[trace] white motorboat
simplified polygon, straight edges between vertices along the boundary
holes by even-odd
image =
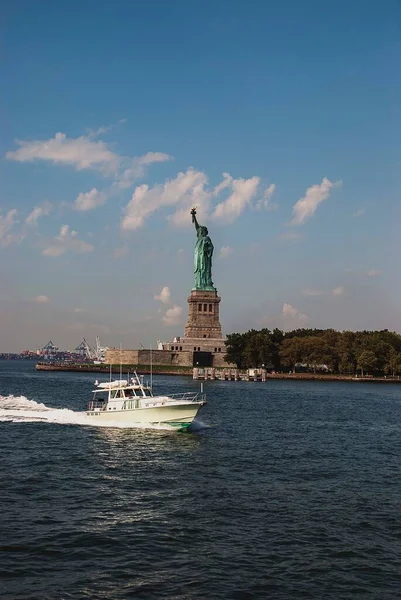
[[[182,431],[186,430],[193,421],[202,406],[206,405],[206,398],[203,393],[187,392],[176,394],[154,396],[151,387],[144,384],[135,371],[133,378],[126,380],[118,380],[100,383],[95,382],[96,388],[93,392],[93,397],[88,406],[87,415],[98,421],[108,421],[119,422],[126,426],[130,424],[134,425],[168,425]]]

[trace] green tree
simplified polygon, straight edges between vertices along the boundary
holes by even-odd
[[[338,371],[341,373],[355,373],[356,367],[355,344],[355,333],[350,331],[346,331],[339,334],[336,346],[336,353],[338,357]]]
[[[285,338],[283,341],[279,352],[281,363],[284,367],[288,367],[294,371],[296,363],[301,362],[303,358],[304,354],[304,348],[303,339],[296,337],[289,338]]]
[[[236,364],[238,368],[244,368],[245,364],[245,358],[244,353],[246,341],[246,337],[245,334],[236,333],[232,333],[227,335],[226,342],[226,347],[227,351],[224,358],[226,362]]]
[[[387,357],[387,361],[384,367],[385,374],[390,374],[394,377],[401,372],[401,353],[396,351],[393,347]]]
[[[271,360],[275,370],[279,370],[281,365],[280,364],[280,347],[283,341],[284,337],[284,333],[276,327],[271,333],[271,337],[273,344],[273,348]]]
[[[361,370],[362,378],[364,375],[364,371],[367,371],[369,369],[374,370],[377,364],[377,358],[374,352],[370,350],[363,350],[358,357],[357,362],[357,367]]]
[[[258,332],[257,331],[253,331],[251,336],[247,340],[244,353],[245,357],[245,363],[248,368],[255,368],[260,367],[264,364],[267,365],[271,362],[274,346],[269,330],[265,329]]]
[[[396,373],[401,372],[401,335],[387,330],[378,331],[338,332],[332,329],[323,330],[317,329],[299,329],[284,333],[278,329],[271,331],[267,329],[257,330],[253,329],[244,333],[232,333],[227,336],[227,349],[226,360],[236,364],[239,368],[256,367],[272,363],[275,369],[284,368],[294,368],[297,362],[308,364],[312,369],[316,370],[320,364],[326,364],[333,372],[348,373],[355,373],[357,368],[363,371],[372,370],[378,373]]]
[[[330,347],[326,342],[323,336],[311,336],[303,339],[303,361],[307,363],[310,368],[315,372],[320,365],[327,365],[329,369],[332,369],[333,357]]]

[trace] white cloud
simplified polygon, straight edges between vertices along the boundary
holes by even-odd
[[[213,196],[217,196],[225,189],[232,186],[233,178],[229,173],[224,172],[223,175],[223,180],[217,185],[215,187],[213,191]]]
[[[107,194],[94,188],[92,188],[89,192],[81,193],[78,195],[74,202],[74,208],[79,211],[86,211],[91,210],[95,208],[104,204],[107,200]]]
[[[281,312],[282,317],[286,320],[293,326],[301,326],[305,325],[310,320],[307,316],[291,305],[287,303],[284,303],[282,309],[282,314]]]
[[[170,290],[168,286],[164,286],[161,291],[159,295],[154,295],[154,299],[161,302],[165,304],[169,303],[171,294]]]
[[[78,235],[76,231],[70,229],[68,225],[63,225],[60,229],[60,235],[52,239],[51,244],[42,251],[42,254],[46,256],[57,257],[69,251],[80,253],[90,252],[94,249],[92,245],[78,239]]]
[[[260,180],[257,176],[247,180],[241,179],[234,180],[228,173],[223,173],[223,180],[212,189],[208,189],[208,179],[205,173],[189,167],[186,172],[180,172],[175,178],[166,180],[164,184],[156,184],[150,188],[146,183],[136,187],[130,201],[125,208],[125,213],[120,227],[124,230],[135,230],[143,226],[148,217],[160,209],[170,207],[175,207],[175,212],[168,217],[171,223],[176,226],[191,226],[190,209],[196,205],[199,221],[207,218],[212,200],[224,190],[231,188],[232,192],[227,199],[219,203],[215,208],[211,217],[224,222],[231,222],[237,218],[246,207],[250,205],[252,199],[255,195]]]
[[[370,269],[372,270],[368,270],[366,274],[367,276],[372,277],[380,276],[382,272],[380,271],[382,270],[374,269]]]
[[[159,152],[149,152],[144,155],[139,157],[135,157],[126,161],[125,162],[125,167],[121,174],[117,178],[115,185],[117,188],[124,189],[131,187],[135,181],[143,176],[147,167],[155,163],[165,162],[173,159],[173,157],[165,153]]]
[[[336,296],[340,296],[344,294],[344,286],[338,286],[332,290],[332,294]]]
[[[321,290],[310,289],[306,289],[302,291],[302,294],[306,296],[320,296],[324,294],[325,293]]]
[[[232,247],[228,246],[224,246],[220,249],[219,258],[224,259],[229,257],[234,251]]]
[[[48,303],[50,302],[50,298],[48,296],[44,295],[40,295],[34,298],[33,297],[33,302],[35,302],[41,304]]]
[[[309,322],[309,317],[290,304],[288,303],[284,303],[280,314],[275,316],[267,317],[263,319],[265,325],[269,326],[271,328],[278,327],[286,331],[299,328],[303,328],[307,326]]]
[[[231,223],[243,212],[246,207],[251,205],[252,200],[256,194],[260,181],[259,177],[255,176],[249,179],[242,179],[232,180],[230,184],[232,188],[232,193],[228,198],[217,205],[212,215],[212,218],[227,223]]]
[[[181,320],[181,316],[183,311],[182,307],[178,306],[179,305],[175,305],[171,308],[167,309],[165,313],[162,318],[165,325],[168,326],[176,325],[180,324]]]
[[[111,126],[89,131],[87,135],[69,139],[65,133],[57,133],[55,137],[47,140],[17,141],[19,148],[6,154],[8,159],[20,162],[31,162],[37,160],[47,161],[56,164],[73,166],[76,170],[93,169],[100,171],[103,175],[113,177],[114,181],[109,190],[105,191],[100,191],[94,188],[88,192],[80,193],[74,203],[74,209],[82,211],[90,210],[105,203],[110,195],[133,185],[135,180],[143,176],[147,167],[155,163],[159,163],[172,159],[170,155],[160,152],[148,152],[142,156],[136,157],[122,156],[112,151],[104,141],[94,139],[99,135],[108,131],[115,126]]]
[[[86,312],[84,311],[86,310],[78,307],[77,307],[73,309],[73,312],[79,314]]]
[[[190,222],[190,208],[195,204],[200,205],[207,204],[209,197],[204,188],[207,182],[207,178],[205,174],[190,167],[186,172],[180,172],[174,179],[168,180],[162,185],[157,184],[150,188],[146,183],[136,187],[130,201],[125,208],[125,214],[121,226],[123,230],[134,230],[143,226],[146,218],[162,207],[172,206],[180,204],[183,208],[171,218],[176,224],[181,223],[182,219],[185,213],[186,221]]]
[[[51,208],[52,208],[51,204],[47,202],[46,202],[41,205],[35,207],[27,217],[24,222],[28,225],[37,225],[37,223],[38,219],[49,214],[51,212]]]
[[[89,138],[93,138],[98,137],[98,136],[109,132],[115,128],[119,125],[126,123],[127,119],[123,118],[125,119],[119,119],[117,122],[110,125],[105,126],[101,126],[96,129],[88,129],[88,136]]]
[[[53,139],[45,140],[21,141],[17,140],[17,144],[20,146],[18,150],[7,152],[6,157],[11,160],[22,162],[28,162],[39,160],[50,161],[55,163],[73,166],[78,170],[86,169],[90,168],[97,169],[109,174],[117,171],[121,161],[121,157],[109,150],[106,143],[102,141],[92,141],[89,136],[83,136],[76,138],[68,138],[66,134],[58,132]]]
[[[263,194],[263,199],[260,200],[257,205],[257,208],[264,208],[267,210],[272,210],[272,209],[277,207],[277,205],[273,205],[271,201],[271,199],[274,193],[276,188],[275,184],[270,184],[266,189]]]
[[[172,158],[171,156],[165,153],[159,152],[147,152],[147,153],[139,158],[138,161],[140,164],[145,165],[161,162],[163,162],[171,160]]]
[[[361,208],[359,209],[353,213],[353,217],[357,217],[361,216],[365,214],[365,208]]]
[[[293,218],[291,222],[292,225],[301,225],[313,216],[319,204],[329,197],[332,188],[341,185],[341,182],[331,182],[328,178],[323,178],[321,184],[316,184],[307,189],[305,196],[297,201],[293,208]]]
[[[22,232],[18,233],[14,232],[15,225],[19,223],[16,217],[17,215],[17,209],[9,210],[5,216],[0,215],[0,247],[5,247],[10,245],[14,243],[19,243],[24,238],[24,234]]]

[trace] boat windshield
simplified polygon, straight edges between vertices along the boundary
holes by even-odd
[[[129,385],[131,386],[122,387],[108,390],[107,388],[99,390],[94,390],[94,400],[103,401],[107,401],[110,397],[110,399],[125,399],[149,397],[153,396],[151,389],[148,387],[140,385]]]

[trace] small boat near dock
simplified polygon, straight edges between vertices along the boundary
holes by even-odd
[[[150,424],[151,426],[158,425],[167,425],[180,431],[186,431],[191,424],[201,408],[206,404],[206,396],[201,392],[189,392],[167,395],[153,395],[151,386],[145,385],[135,371],[132,378],[125,380],[118,380],[100,383],[95,382],[96,389],[93,390],[93,397],[88,406],[87,416],[99,421],[108,421],[119,422],[127,426],[132,422],[132,426]]]

